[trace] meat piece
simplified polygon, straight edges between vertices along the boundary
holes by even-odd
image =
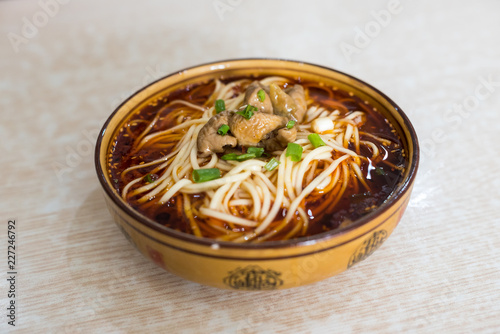
[[[274,113],[279,115],[293,117],[296,121],[300,122],[302,121],[307,110],[307,105],[304,90],[302,86],[297,84],[292,87],[288,88],[284,91],[276,84],[274,83],[270,85],[270,91],[269,93],[274,111]]]
[[[289,143],[296,141],[297,131],[295,127],[290,128],[292,129],[283,128],[278,130],[277,139],[279,142],[285,146]]]
[[[229,111],[224,111],[210,118],[208,122],[203,126],[198,135],[197,142],[198,151],[200,152],[200,156],[209,156],[212,152],[216,153],[220,153],[224,152],[224,147],[228,146],[231,147],[235,147],[237,144],[237,139],[229,134],[223,135],[219,135],[217,131],[221,125],[228,124],[228,120],[230,113]]]
[[[269,87],[271,88],[269,93],[271,100],[273,108],[275,114],[287,117],[291,117],[297,108],[295,101],[276,84],[272,83]]]
[[[256,107],[260,111],[266,113],[273,113],[273,109],[270,97],[263,86],[258,81],[254,81],[247,87],[245,95],[244,103]],[[264,92],[264,100],[261,102],[258,96],[258,92],[262,89]]]
[[[285,91],[294,101],[296,105],[296,107],[295,111],[293,111],[295,117],[298,122],[302,122],[302,121],[307,110],[307,105],[305,97],[304,88],[300,85],[297,84],[292,87],[286,89]]]
[[[297,131],[295,127],[294,127],[290,129],[283,128],[273,131],[269,139],[264,140],[263,143],[265,150],[271,152],[275,151],[282,150],[286,147],[288,143],[296,141]]]
[[[239,114],[233,113],[229,116],[229,125],[231,133],[236,137],[239,145],[246,146],[255,146],[270,133],[275,129],[283,127],[287,124],[288,120],[286,117],[256,111],[250,119],[248,120]]]

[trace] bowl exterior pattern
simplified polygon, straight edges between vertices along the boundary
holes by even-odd
[[[363,230],[356,230],[336,238],[319,241],[309,246],[276,248],[268,250],[251,251],[206,245],[194,247],[191,242],[178,240],[148,227],[131,217],[118,206],[105,194],[108,207],[116,223],[127,238],[142,254],[159,266],[183,278],[203,284],[220,288],[242,290],[265,290],[289,288],[317,282],[342,272],[368,257],[388,238],[398,223],[407,205],[409,197],[409,193],[395,204],[393,209],[363,226]]]
[[[406,117],[393,102],[372,87],[348,75],[315,65],[272,59],[250,59],[217,62],[188,69],[163,78],[138,92],[120,106],[106,122],[96,147],[96,166],[99,178],[104,189],[104,197],[115,222],[130,242],[143,254],[159,266],[181,277],[203,284],[222,288],[240,290],[268,290],[288,288],[309,284],[332,276],[342,272],[370,256],[390,235],[402,217],[409,200],[418,163],[418,145],[415,133]],[[341,231],[334,231],[295,242],[276,242],[245,246],[199,239],[171,231],[147,219],[128,206],[113,188],[106,167],[109,149],[118,130],[135,112],[154,100],[186,85],[222,76],[230,77],[250,74],[259,75],[281,75],[317,81],[351,91],[364,99],[388,118],[400,135],[408,158],[408,167],[396,194],[378,209]]]

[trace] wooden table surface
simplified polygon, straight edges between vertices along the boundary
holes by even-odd
[[[0,107],[1,161],[0,244],[4,254],[0,270],[1,332],[40,333],[142,332],[193,333],[398,333],[402,332],[467,333],[500,333],[500,180],[497,175],[500,164],[500,2],[492,0],[464,1],[310,1],[251,1],[232,0],[188,1],[123,1],[43,0],[39,1],[0,1]],[[321,64],[352,74],[382,90],[404,109],[416,128],[422,148],[421,164],[410,205],[392,236],[370,258],[342,274],[312,285],[283,291],[247,293],[220,290],[185,281],[153,265],[134,249],[116,227],[106,209],[94,169],[93,154],[95,139],[104,120],[122,100],[142,86],[162,76],[186,67],[215,60],[246,57],[280,57]],[[8,297],[7,232],[9,220],[16,220],[15,299]],[[16,314],[15,327],[9,325],[6,308],[15,300]]]

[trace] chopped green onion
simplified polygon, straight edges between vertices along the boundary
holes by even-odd
[[[288,143],[286,153],[286,157],[288,157],[290,156],[292,161],[297,162],[301,160],[303,149],[299,144],[293,143]]]
[[[222,156],[221,159],[226,160],[231,160],[242,161],[254,158],[257,156],[255,154],[251,153],[241,154],[231,153]]]
[[[238,114],[242,116],[246,119],[249,120],[253,115],[254,114],[253,111],[258,111],[258,108],[255,107],[250,105],[247,105],[246,108],[240,111],[236,112],[236,114]]]
[[[221,159],[226,160],[244,161],[247,160],[252,159],[257,157],[255,153],[248,153],[242,154],[230,153],[222,156]]]
[[[215,101],[215,109],[216,113],[219,113],[225,110],[226,110],[225,103],[225,101],[221,99],[219,99]]]
[[[308,138],[312,145],[316,148],[326,145],[319,135],[316,133],[312,133],[308,135]]]
[[[261,89],[257,92],[257,96],[259,100],[259,101],[263,102],[265,99],[265,93],[263,89]]]
[[[221,159],[225,160],[229,160],[244,161],[250,159],[257,158],[261,157],[264,153],[264,148],[252,147],[248,147],[247,152],[247,153],[242,154],[232,153],[226,154],[221,157]]]
[[[291,129],[296,123],[294,120],[290,120],[286,125],[287,130],[288,129]]]
[[[221,157],[222,160],[236,160],[236,159],[238,156],[238,154],[234,153],[228,153],[230,154],[226,154]]]
[[[275,169],[280,163],[279,161],[278,161],[274,158],[272,158],[264,167],[266,170],[271,171]]]
[[[217,168],[211,168],[207,169],[194,169],[192,173],[193,181],[197,183],[205,182],[208,181],[220,178],[220,170]]]
[[[377,175],[381,175],[382,176],[386,175],[386,173],[382,167],[377,167],[376,169],[375,167],[375,172]]]
[[[226,135],[230,128],[229,127],[227,124],[224,124],[222,125],[218,128],[217,133],[222,136]]]
[[[147,174],[143,179],[145,179],[143,180],[149,183],[153,183],[154,181],[151,174]]]
[[[248,147],[247,152],[248,153],[257,155],[255,156],[257,157],[261,157],[264,152],[264,148],[254,147]]]
[[[244,161],[250,159],[256,158],[257,157],[256,154],[252,153],[247,153],[239,155],[238,155],[235,160],[238,161]]]

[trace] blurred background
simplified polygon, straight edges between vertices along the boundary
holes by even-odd
[[[455,332],[494,332],[500,328],[500,268],[496,260],[500,254],[500,181],[494,174],[500,162],[498,140],[500,129],[500,2],[493,0],[465,1],[289,1],[199,0],[185,1],[9,0],[0,2],[0,125],[3,172],[1,218],[16,217],[22,222],[22,269],[20,324],[26,328],[36,325],[47,331],[87,332],[98,327],[117,332],[143,328],[152,330],[166,328],[174,332],[283,333],[352,332],[446,331]],[[144,85],[183,68],[218,60],[247,57],[268,57],[298,60],[330,67],[355,76],[375,86],[401,106],[415,126],[421,143],[421,165],[411,202],[401,224],[383,247],[365,262],[339,276],[308,287],[271,294],[244,295],[215,290],[184,281],[147,263],[118,232],[105,208],[94,171],[93,146],[103,122],[121,102]],[[46,306],[66,302],[65,309],[48,311]],[[96,248],[120,253],[117,257],[92,251]],[[92,230],[101,233],[100,244],[94,244]],[[67,240],[79,240],[78,248],[68,245]],[[102,258],[98,265],[88,261],[89,257]],[[113,312],[119,303],[122,312]]]

